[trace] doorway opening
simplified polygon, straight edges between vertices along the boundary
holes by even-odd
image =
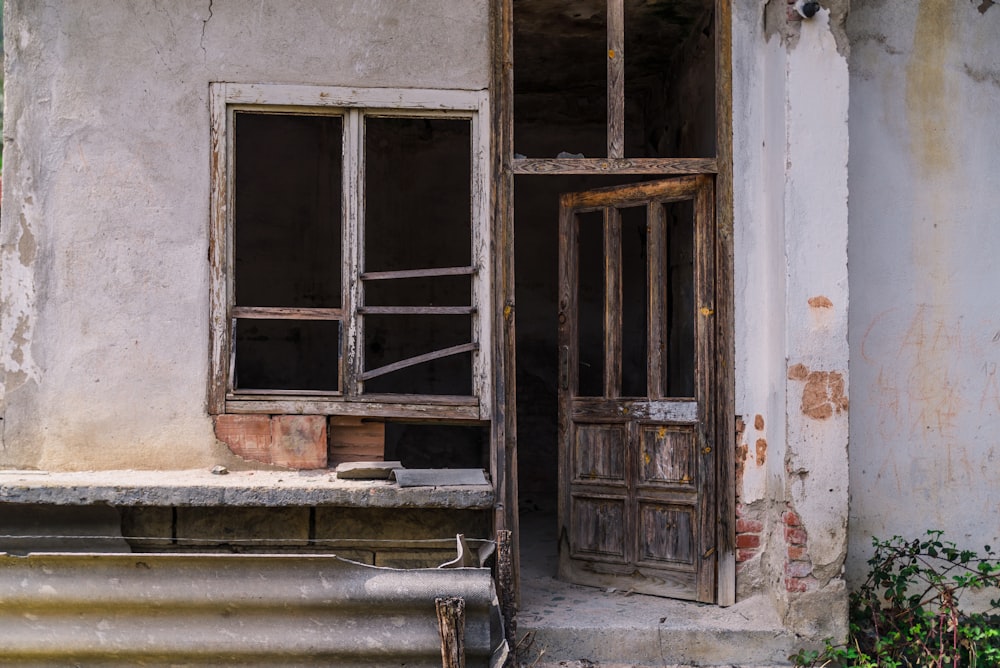
[[[716,173],[718,88],[715,0],[652,1],[641,0],[593,0],[571,4],[549,0],[513,0],[513,203],[517,321],[516,358],[519,523],[523,589],[536,577],[556,576],[560,540],[567,551],[567,536],[560,536],[560,469],[567,466],[560,454],[560,388],[566,374],[560,351],[559,203],[560,195],[656,180],[679,174]],[[623,396],[694,396],[696,345],[693,337],[697,308],[690,281],[668,281],[659,314],[652,314],[647,282],[649,231],[641,205],[620,209],[621,339],[615,392]],[[598,220],[592,226],[581,222],[578,331],[578,394],[599,396],[609,380],[606,341],[609,331],[603,315],[606,275],[601,273],[606,243]],[[659,317],[664,323],[665,372],[657,389],[651,388],[649,322]],[[680,264],[694,252],[693,228],[667,224],[668,266]],[[633,455],[609,448],[582,455],[594,467],[623,465],[638,470]],[[592,543],[597,552],[608,547],[608,527],[615,525],[613,510],[604,523],[594,509]],[[668,207],[667,219],[691,218],[682,201]],[[711,411],[699,415],[703,432],[714,434]],[[653,523],[670,524],[670,512],[654,517]],[[603,215],[594,210],[580,212],[580,220]]]

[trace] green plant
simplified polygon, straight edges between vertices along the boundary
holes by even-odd
[[[925,539],[905,540],[898,536],[886,541],[873,539],[875,553],[868,561],[870,572],[862,586],[850,594],[849,641],[843,645],[827,640],[823,651],[802,650],[788,658],[798,666],[833,668],[982,668],[1000,665],[1000,600],[990,599],[991,608],[984,613],[965,613],[959,606],[961,595],[967,590],[1000,589],[1000,563],[995,552],[987,545],[982,556],[971,550],[959,550],[953,542],[942,540],[943,531],[931,530]]]

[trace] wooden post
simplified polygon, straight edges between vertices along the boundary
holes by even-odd
[[[497,532],[497,580],[499,600],[503,619],[505,636],[512,661],[512,665],[516,665],[516,595],[514,581],[513,551],[512,534],[511,530],[502,530]]]
[[[441,642],[442,668],[465,668],[466,664],[464,643],[465,627],[465,600],[459,597],[435,598],[436,611]]]

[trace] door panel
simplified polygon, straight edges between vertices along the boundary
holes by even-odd
[[[714,548],[715,460],[711,423],[714,286],[712,177],[688,176],[654,182],[563,195],[560,205],[560,277],[559,292],[560,354],[559,426],[560,452],[560,577],[573,582],[701,601],[713,601],[716,557]]]

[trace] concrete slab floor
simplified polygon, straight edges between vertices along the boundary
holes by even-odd
[[[630,666],[725,666],[758,667],[790,664],[786,658],[798,649],[799,641],[782,627],[776,611],[768,599],[756,596],[728,608],[568,584],[555,579],[557,559],[556,518],[552,512],[536,511],[521,513],[521,603],[518,615],[519,660],[522,666],[584,668],[592,665],[607,668]]]

